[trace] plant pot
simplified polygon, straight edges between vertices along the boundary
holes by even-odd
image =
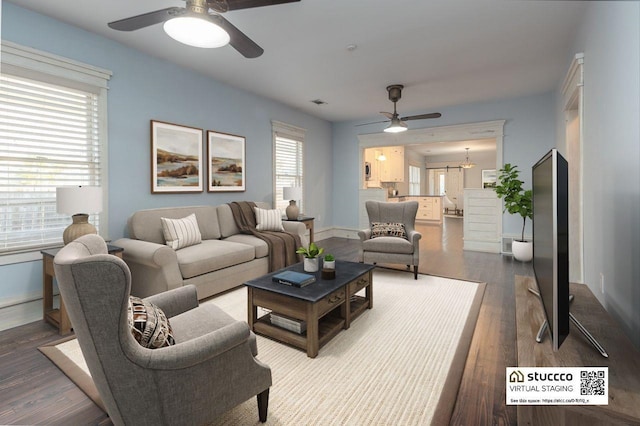
[[[524,262],[528,262],[532,260],[533,254],[533,243],[526,241],[522,241],[512,240],[512,251],[513,257],[517,260]]]
[[[335,260],[329,261],[324,260],[323,263],[323,269],[328,269],[335,270]]]
[[[319,269],[319,258],[306,258],[305,256],[304,261],[304,271],[307,272],[317,272]]]

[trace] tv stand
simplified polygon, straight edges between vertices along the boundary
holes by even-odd
[[[569,316],[570,320],[592,345],[603,357],[608,358],[608,354],[605,350],[599,343],[589,332],[577,319],[570,311]],[[545,319],[540,327],[535,339],[537,343],[541,343],[544,338],[545,332],[549,330],[548,321]],[[539,298],[540,296],[539,292],[529,286],[528,291],[535,295]],[[569,294],[569,303],[573,302],[574,298],[574,294]]]
[[[586,285],[572,283],[569,290],[576,296],[571,308],[574,313],[591,332],[608,350],[609,358],[605,358],[593,351],[588,341],[575,332],[575,324],[571,324],[571,332],[558,351],[553,351],[551,344],[538,344],[534,341],[535,335],[544,319],[544,313],[539,300],[527,290],[535,285],[533,277],[515,276],[517,351],[517,367],[608,367],[608,405],[594,406],[570,405],[517,405],[517,424],[533,426],[542,425],[564,426],[587,425],[640,425],[640,353],[633,345],[620,326],[605,310]]]

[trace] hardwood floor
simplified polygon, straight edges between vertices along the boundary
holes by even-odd
[[[451,425],[516,425],[516,407],[505,405],[505,367],[516,365],[516,343],[514,275],[532,275],[531,264],[524,264],[506,256],[462,250],[462,219],[446,217],[442,226],[418,224],[417,228],[422,234],[419,272],[487,283],[483,301],[451,420]],[[0,332],[0,424],[110,424],[108,417],[56,367],[38,351],[37,347],[61,338],[53,327],[40,321]],[[340,238],[321,240],[318,244],[338,259],[357,261],[359,241]]]

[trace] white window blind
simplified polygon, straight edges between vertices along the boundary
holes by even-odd
[[[304,130],[296,127],[273,121],[274,137],[274,207],[284,211],[290,200],[283,200],[283,187],[299,187],[304,188],[303,156],[304,146]],[[296,200],[300,211],[304,212],[304,205],[303,200]]]
[[[409,165],[409,195],[420,195],[420,168],[415,166]]]
[[[63,231],[71,222],[71,217],[56,213],[56,187],[73,185],[104,186],[106,175],[105,143],[104,124],[106,102],[99,87],[91,91],[86,83],[65,85],[63,79],[53,76],[47,81],[47,74],[42,72],[0,73],[0,255],[30,251],[61,244]],[[36,59],[31,62],[37,65],[40,59],[49,68],[56,67],[58,58],[46,56],[42,59],[32,50],[24,51],[12,44],[10,50]],[[104,227],[105,214],[90,215],[90,221],[100,232]],[[3,70],[16,71],[14,66],[5,67],[5,52],[3,52]],[[75,64],[65,60],[62,68],[71,66],[81,68]],[[25,78],[20,74],[28,74],[39,78]]]

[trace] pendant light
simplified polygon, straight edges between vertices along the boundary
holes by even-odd
[[[465,161],[460,164],[460,167],[464,169],[469,169],[477,165],[469,160],[469,148],[465,148],[466,150],[466,157]]]

